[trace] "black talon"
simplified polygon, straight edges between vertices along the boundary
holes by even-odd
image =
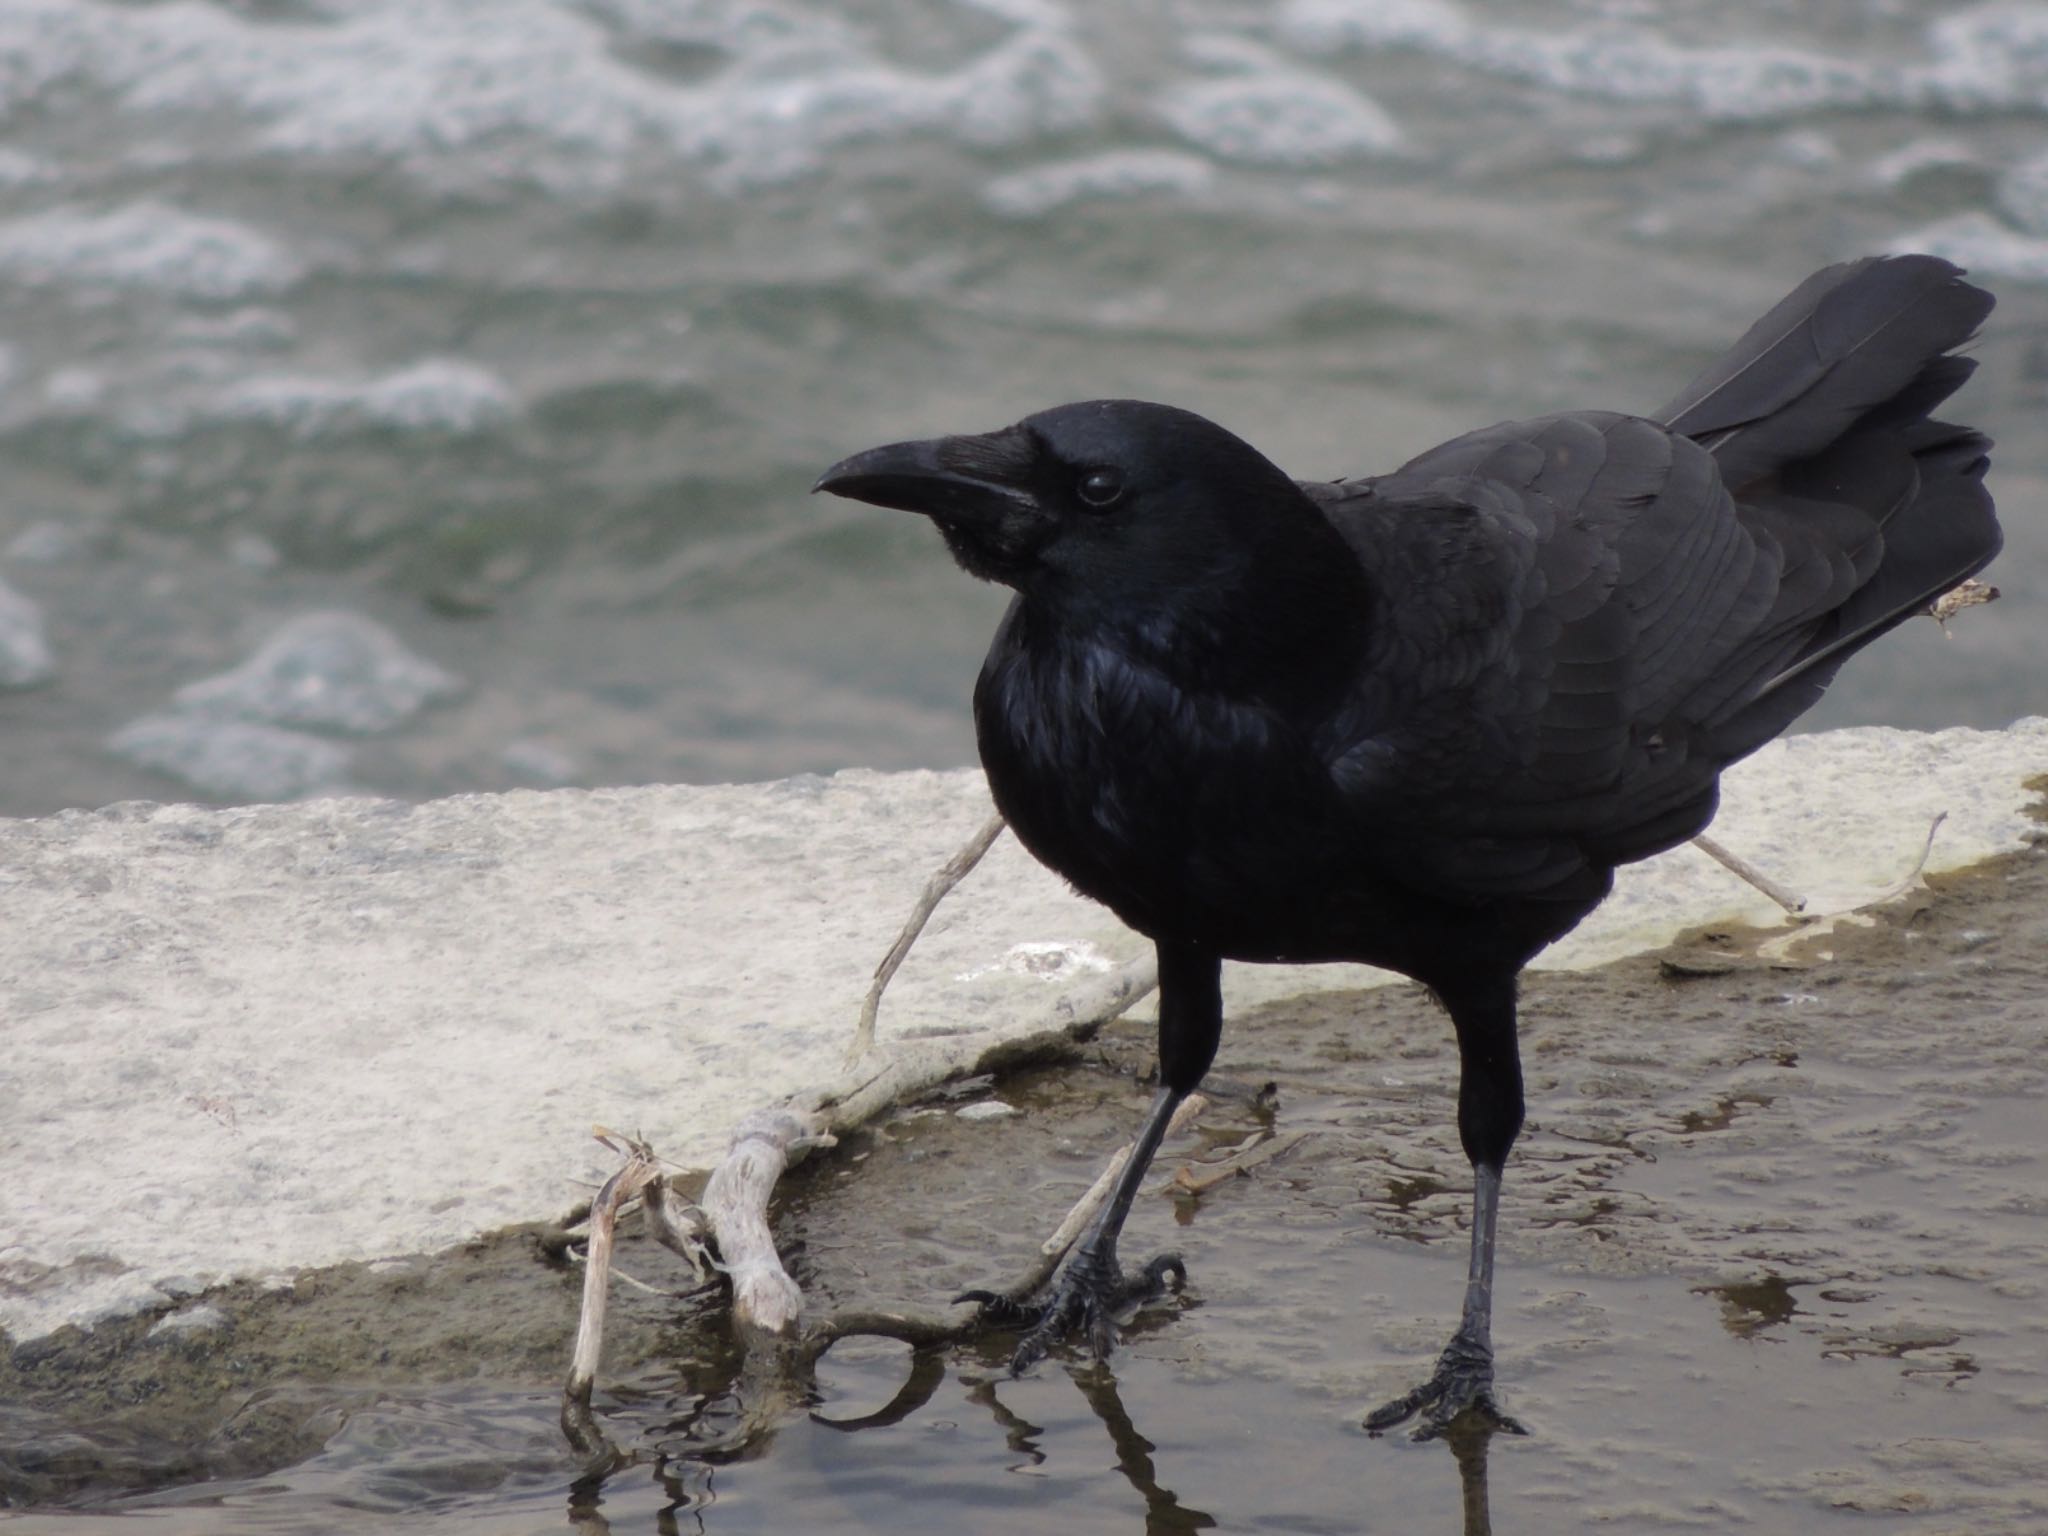
[[[1168,1293],[1167,1276],[1172,1276],[1171,1290],[1178,1291],[1185,1287],[1187,1276],[1184,1262],[1179,1252],[1166,1252],[1156,1256],[1133,1278],[1126,1278],[1131,1293],[1127,1299],[1142,1302],[1156,1299]]]
[[[1459,1419],[1472,1414],[1485,1429],[1525,1436],[1527,1429],[1500,1408],[1493,1395],[1493,1362],[1490,1346],[1462,1327],[1444,1350],[1430,1379],[1400,1398],[1383,1405],[1367,1416],[1363,1426],[1375,1439],[1420,1412],[1423,1416],[1412,1437],[1421,1442],[1445,1435]]]
[[[1095,1358],[1106,1358],[1115,1344],[1115,1318],[1126,1310],[1184,1287],[1187,1273],[1181,1256],[1173,1251],[1158,1255],[1137,1271],[1126,1272],[1117,1267],[1113,1256],[1085,1248],[1076,1251],[1039,1301],[982,1289],[967,1290],[953,1298],[955,1303],[977,1302],[982,1308],[980,1321],[997,1328],[1015,1328],[1025,1333],[1011,1359],[1011,1375],[1022,1374],[1045,1357],[1058,1342],[1075,1332],[1084,1332]]]
[[[972,1288],[952,1298],[953,1304],[976,1303],[981,1309],[979,1321],[998,1328],[1026,1328],[1036,1326],[1043,1316],[1044,1308],[1008,1294]]]

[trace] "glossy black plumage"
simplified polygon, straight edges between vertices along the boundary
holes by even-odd
[[[995,433],[872,449],[829,470],[818,488],[931,515],[963,568],[1017,589],[974,691],[978,741],[996,803],[1034,854],[1160,945],[1162,1102],[1194,1087],[1214,1055],[1217,962],[1352,959],[1396,969],[1431,986],[1450,1011],[1462,1051],[1460,1130],[1478,1175],[1474,1268],[1463,1327],[1418,1403],[1435,1416],[1491,1401],[1486,1299],[1491,1267],[1492,1190],[1522,1117],[1513,999],[1516,973],[1608,893],[1614,868],[1696,835],[1712,817],[1720,772],[1810,707],[1846,657],[1982,567],[1998,549],[1982,436],[1930,417],[1972,368],[1958,355],[1992,301],[1934,257],[1855,262],[1814,274],[1660,412],[1644,417],[1589,411],[1500,424],[1456,438],[1375,479],[1297,483],[1224,429],[1181,410],[1129,400],[1063,405]],[[1120,1217],[1089,1235],[1049,1308],[1047,1331],[1084,1318],[1096,1335]]]

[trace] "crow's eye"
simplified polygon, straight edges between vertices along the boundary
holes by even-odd
[[[1105,468],[1096,468],[1084,472],[1077,481],[1076,493],[1079,499],[1088,506],[1099,509],[1108,508],[1121,499],[1124,493],[1123,478],[1116,470]]]

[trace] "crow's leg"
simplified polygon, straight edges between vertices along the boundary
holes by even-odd
[[[1178,1254],[1163,1254],[1130,1275],[1118,1264],[1117,1245],[1123,1223],[1177,1107],[1191,1093],[1212,1062],[1221,1028],[1220,958],[1199,946],[1159,942],[1159,965],[1161,1086],[1104,1205],[1087,1226],[1040,1301],[1034,1292],[1019,1296],[971,1290],[958,1299],[980,1301],[989,1322],[1028,1328],[1011,1362],[1014,1373],[1029,1368],[1063,1337],[1083,1331],[1098,1357],[1107,1355],[1114,1341],[1114,1319],[1124,1307],[1162,1293],[1168,1275],[1183,1281],[1186,1273]]]
[[[1501,1410],[1493,1398],[1493,1359],[1491,1339],[1492,1278],[1496,1223],[1501,1177],[1499,1169],[1476,1164],[1469,1274],[1460,1325],[1445,1348],[1430,1379],[1402,1397],[1385,1404],[1367,1417],[1364,1427],[1376,1436],[1421,1412],[1416,1438],[1433,1439],[1461,1415],[1472,1411],[1490,1428],[1521,1434],[1525,1429]]]
[[[1169,1274],[1177,1283],[1186,1277],[1179,1254],[1164,1253],[1133,1274],[1122,1271],[1116,1254],[1121,1227],[1171,1118],[1186,1094],[1163,1087],[1155,1097],[1126,1162],[1102,1207],[1089,1222],[1042,1298],[1019,1298],[978,1291],[965,1293],[960,1299],[980,1301],[988,1321],[1028,1328],[1013,1357],[1012,1372],[1022,1372],[1038,1361],[1063,1337],[1084,1334],[1097,1357],[1107,1356],[1113,1346],[1115,1317],[1128,1307],[1163,1294]]]
[[[1515,972],[1509,967],[1478,964],[1453,982],[1438,984],[1434,990],[1451,1015],[1460,1048],[1459,1126],[1461,1141],[1474,1169],[1474,1195],[1468,1280],[1460,1323],[1430,1379],[1410,1393],[1375,1410],[1364,1423],[1375,1436],[1421,1412],[1416,1438],[1434,1439],[1457,1417],[1471,1411],[1488,1427],[1518,1433],[1526,1432],[1494,1403],[1491,1327],[1495,1234],[1502,1174],[1509,1151],[1522,1125],[1524,1100],[1516,1030]]]

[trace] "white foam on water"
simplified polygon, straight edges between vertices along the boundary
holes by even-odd
[[[294,616],[272,632],[247,660],[228,671],[179,688],[173,698],[179,709],[194,715],[255,721],[274,725],[366,735],[391,730],[428,705],[461,692],[463,680],[413,652],[387,628],[360,615],[344,611],[323,611]]]
[[[151,199],[108,209],[63,206],[0,223],[0,273],[18,282],[52,286],[148,290],[213,301],[245,298],[286,289],[304,275],[306,265],[278,240],[243,223],[197,214]]]
[[[993,211],[1008,218],[1034,218],[1078,202],[1097,200],[1114,201],[1162,193],[1185,196],[1198,193],[1214,182],[1215,170],[1210,160],[1172,150],[1116,150],[1111,152],[1038,165],[993,179],[982,191],[983,202]]]
[[[171,777],[212,798],[273,803],[337,791],[346,781],[353,755],[346,746],[300,731],[264,724],[171,710],[144,715],[111,734],[104,744],[115,755],[142,768]]]
[[[534,180],[563,195],[618,186],[645,152],[702,163],[715,183],[737,189],[803,174],[833,145],[865,138],[943,133],[989,148],[1016,145],[1092,122],[1104,94],[1100,73],[1055,9],[1016,6],[1019,28],[952,72],[924,73],[891,63],[828,12],[760,5],[682,6],[665,19],[649,5],[615,0],[582,11],[536,0],[366,0],[314,21],[248,21],[226,8],[190,2],[124,9],[62,0],[0,0],[0,36],[13,38],[11,89],[27,96],[60,80],[83,79],[115,93],[127,108],[171,114],[237,112],[254,120],[253,151],[292,157],[374,157],[438,183],[453,178],[478,190],[503,181]],[[708,78],[680,80],[637,64],[614,45],[623,37],[708,45],[724,56]]]
[[[1848,57],[1756,38],[1706,45],[1677,42],[1647,22],[1604,20],[1579,28],[1535,28],[1482,21],[1478,10],[1443,0],[1287,0],[1277,18],[1280,37],[1306,52],[1405,49],[1438,56],[1479,71],[1577,95],[1687,106],[1711,118],[1742,120],[1875,106],[1937,107],[1956,112],[2003,112],[2048,104],[2048,7],[2035,0],[2000,0],[1935,20],[1926,28],[1926,57],[1916,61]]]
[[[2035,282],[2048,281],[2048,151],[2006,168],[1995,183],[1995,211],[1972,210],[1950,215],[1894,237],[1890,248],[1921,250],[1950,259],[1980,277]]]
[[[41,607],[0,579],[0,690],[39,686],[53,680],[57,671]]]
[[[2037,237],[2048,236],[2048,152],[2044,152],[2008,169],[1999,178],[1996,191],[1997,209],[2024,233]]]
[[[952,0],[955,4],[967,9],[982,12],[1019,25],[1038,27],[1058,27],[1071,25],[1074,19],[1072,7],[1057,0]]]
[[[276,628],[245,661],[226,671],[179,688],[168,708],[143,715],[106,738],[106,749],[124,760],[169,776],[212,798],[286,802],[346,787],[353,749],[309,732],[369,735],[392,730],[432,703],[460,693],[464,680],[411,652],[388,628],[347,611],[319,611],[295,616]]]
[[[814,44],[851,47],[857,45],[858,37],[842,17],[819,8],[768,0],[583,0],[576,8],[609,24],[625,39],[740,53],[807,37]]]
[[[1920,174],[1975,166],[1981,163],[1981,153],[1966,141],[1951,135],[1920,136],[1874,159],[1867,168],[1868,179],[1879,187],[1893,191]]]
[[[82,559],[93,552],[97,541],[91,527],[52,517],[30,523],[0,550],[0,556],[11,562],[28,565],[59,565]]]
[[[472,432],[500,423],[518,412],[517,396],[501,378],[486,368],[456,359],[433,358],[361,383],[300,376],[259,376],[243,380],[222,392],[210,412],[224,417],[267,421],[287,427],[303,437],[367,426],[451,432]]]
[[[1889,249],[1919,251],[1944,257],[1981,278],[2000,277],[2023,281],[2048,281],[2048,237],[2017,230],[1989,212],[1970,210],[1903,232],[1888,243]]]
[[[1083,975],[1107,973],[1115,963],[1090,942],[1029,941],[1013,945],[992,965],[961,973],[956,979],[965,982],[1001,971],[1031,976],[1047,982],[1066,982]]]
[[[18,188],[49,184],[59,180],[61,173],[48,162],[11,147],[0,146],[0,188]]]
[[[1159,94],[1155,104],[1160,114],[1179,135],[1221,158],[1250,164],[1289,167],[1317,167],[1400,150],[1406,141],[1400,127],[1386,111],[1361,92],[1341,82],[1295,70],[1264,70],[1254,73],[1182,82]]]
[[[2037,0],[1993,0],[1932,21],[1927,31],[1933,61],[1912,76],[1912,84],[1928,100],[1956,111],[1997,111],[2048,103],[2048,6]]]

